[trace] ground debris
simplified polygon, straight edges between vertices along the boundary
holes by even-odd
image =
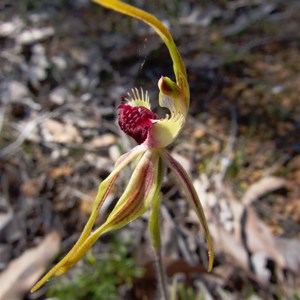
[[[201,298],[210,299],[291,299],[298,299],[300,294],[299,234],[300,230],[300,118],[299,94],[300,88],[299,1],[270,0],[214,1],[173,1],[161,0],[159,6],[157,1],[142,1],[139,5],[167,22],[186,64],[191,88],[191,106],[189,118],[178,140],[169,151],[182,163],[191,175],[204,206],[215,243],[216,255],[215,267],[211,274],[206,273],[206,247],[197,219],[171,176],[164,183],[164,195],[161,216],[163,256],[166,266],[170,290],[174,288],[180,300]],[[157,81],[161,75],[172,76],[172,67],[167,50],[153,32],[140,23],[96,7],[87,1],[54,1],[44,0],[37,3],[18,3],[1,5],[0,42],[0,269],[1,299],[34,299],[26,294],[32,285],[59,252],[66,253],[79,235],[87,219],[99,184],[110,173],[117,158],[135,144],[121,135],[116,122],[116,108],[130,89],[141,86],[148,90],[154,110],[157,106]],[[145,269],[145,275],[135,280],[133,286],[120,285],[120,299],[154,299],[155,291],[151,249],[147,244],[147,214],[118,233],[132,242],[130,252]],[[97,223],[101,223],[121,193],[131,172],[129,168],[122,171]],[[109,236],[95,245],[95,254],[101,256],[103,249],[113,241]],[[71,278],[85,269],[86,261],[71,271]],[[35,299],[46,299],[47,288],[45,288]]]

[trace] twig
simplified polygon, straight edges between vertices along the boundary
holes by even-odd
[[[30,135],[35,128],[39,124],[46,118],[50,116],[54,115],[54,113],[50,114],[51,113],[45,113],[27,123],[16,140],[7,146],[3,148],[0,152],[0,158],[9,157],[15,154]]]
[[[275,9],[276,5],[274,4],[265,4],[254,10],[251,14],[247,16],[243,16],[237,19],[237,20],[234,24],[230,25],[227,27],[221,32],[221,36],[226,37],[234,35],[246,30],[249,27],[254,23],[260,20],[261,20],[267,16]]]
[[[190,115],[188,117],[188,121],[190,121],[193,126],[193,127],[201,129],[203,129],[211,136],[216,139],[220,141],[222,141],[224,140],[223,136],[222,136],[215,131],[211,129],[206,125],[201,122],[200,122],[194,117]]]
[[[154,248],[155,265],[156,269],[157,279],[159,286],[160,296],[159,296],[161,300],[167,300],[169,299],[168,296],[166,280],[165,271],[163,266],[162,255],[162,251]]]
[[[183,237],[180,230],[172,217],[167,209],[164,205],[161,205],[161,211],[164,218],[165,219],[167,219],[172,225],[174,229],[177,236],[177,242],[181,252],[183,256],[190,264],[194,264],[196,263],[194,259],[191,254],[191,252],[188,247],[186,240]]]
[[[231,166],[232,162],[232,155],[234,150],[234,146],[236,141],[237,131],[237,117],[235,109],[231,109],[231,124],[230,131],[228,139],[227,144],[221,155],[220,160],[220,169],[218,173],[214,174],[212,179],[215,184],[216,188],[216,193],[219,194],[221,192],[225,176],[228,169]]]
[[[221,166],[220,175],[220,181],[222,181],[223,183],[228,168],[229,168],[232,162],[232,154],[234,150],[234,146],[236,141],[237,131],[237,116],[236,111],[233,107],[231,110],[231,124],[229,136],[227,144],[223,152],[224,154],[220,161]]]
[[[6,108],[4,105],[0,110],[0,134],[1,132],[3,127],[4,119]]]

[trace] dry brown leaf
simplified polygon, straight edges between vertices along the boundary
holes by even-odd
[[[205,129],[203,128],[198,128],[194,130],[193,135],[195,138],[200,139],[207,133]]]
[[[166,273],[168,277],[173,277],[174,275],[178,273],[182,273],[186,275],[187,276],[195,274],[205,273],[207,269],[205,268],[207,267],[202,264],[189,264],[185,259],[179,258],[174,258],[167,256],[163,258],[163,264],[165,268]],[[142,280],[147,280],[151,279],[155,281],[156,275],[155,265],[153,261],[149,261],[143,266],[145,271],[144,275]]]
[[[296,239],[278,238],[276,241],[276,248],[284,255],[287,266],[287,268],[291,270],[297,274],[300,275],[300,254],[299,256],[300,250],[300,241]]]
[[[273,260],[279,268],[285,268],[289,266],[284,250],[277,247],[277,239],[266,225],[260,220],[252,206],[243,204],[250,204],[257,199],[265,194],[280,188],[285,187],[289,188],[290,184],[287,180],[275,177],[267,177],[250,186],[242,201],[236,201],[231,193],[224,188],[223,191],[231,206],[233,221],[233,230],[230,232],[226,231],[222,223],[215,222],[214,213],[211,206],[204,203],[207,219],[208,217],[209,226],[214,242],[216,252],[222,252],[234,259],[235,264],[242,267],[250,276],[255,276],[256,280],[265,285],[267,276],[262,276],[261,270],[267,271],[265,261],[268,258]],[[213,193],[206,192],[204,177],[201,177],[202,185],[200,181],[195,186],[202,200],[210,199],[210,203],[218,203],[219,199],[211,199],[217,196]],[[258,267],[260,273],[253,274],[249,261],[249,253],[251,253],[251,258],[255,260],[255,267]],[[246,218],[243,220],[243,215]]]
[[[80,204],[80,212],[84,214],[84,215],[88,215],[91,213],[94,202],[95,196],[96,198],[97,192],[99,190],[94,190],[87,193],[82,193],[81,197],[79,198],[81,199]]]
[[[231,257],[232,257],[235,263],[236,264],[246,270],[248,269],[248,257],[246,252],[245,249],[241,243],[234,235],[227,232],[221,227],[216,224],[211,223],[209,226],[211,233],[213,237],[215,250],[217,252],[221,252],[225,253]]]
[[[57,255],[60,248],[60,235],[56,232],[52,232],[46,236],[42,242],[36,247],[28,250],[19,257],[10,262],[6,270],[0,274],[0,300],[18,300],[23,298],[24,294],[28,292],[44,272],[46,268],[53,258]]]
[[[51,168],[48,172],[49,176],[53,179],[55,179],[66,176],[70,176],[72,174],[73,170],[73,168],[66,166],[62,166],[64,167],[57,167]]]
[[[67,144],[70,143],[80,143],[82,142],[82,138],[78,130],[74,125],[70,123],[64,124],[55,120],[51,119],[46,119],[43,123],[44,134],[44,138],[48,141],[59,143]]]
[[[247,211],[246,233],[247,237],[247,242],[249,249],[252,253],[262,253],[267,254],[267,256],[271,258],[282,268],[286,266],[282,253],[279,252],[276,246],[276,237],[272,233],[270,229],[258,218],[254,210],[249,207]]]
[[[86,144],[86,147],[89,149],[99,148],[103,147],[107,147],[112,145],[116,143],[116,138],[114,135],[110,134],[104,134],[93,138],[90,142]]]
[[[21,185],[21,189],[22,193],[26,195],[28,197],[33,198],[38,196],[40,189],[39,179],[35,178],[34,178],[25,182]]]
[[[277,190],[281,188],[288,187],[288,181],[282,178],[271,176],[263,178],[249,187],[242,199],[243,204],[248,205],[257,200],[264,195],[273,191]]]

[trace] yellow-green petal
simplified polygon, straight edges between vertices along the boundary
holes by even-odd
[[[151,212],[148,225],[150,234],[151,241],[153,246],[156,251],[159,251],[161,247],[160,229],[159,218],[159,212],[161,200],[161,187],[163,179],[165,169],[165,165],[162,159],[162,158],[159,159],[158,172],[158,178],[156,190],[155,195],[154,195],[151,207]]]
[[[171,117],[168,116],[164,119],[159,120],[154,123],[150,129],[147,138],[143,144],[150,148],[164,148],[171,144],[177,136],[182,128],[185,120],[184,115],[179,113],[171,114]]]

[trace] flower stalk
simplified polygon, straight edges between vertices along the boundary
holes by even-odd
[[[174,141],[181,130],[187,117],[190,96],[186,70],[184,64],[170,32],[157,18],[146,12],[117,0],[93,0],[97,3],[107,8],[140,20],[151,26],[162,39],[169,50],[173,63],[175,82],[167,77],[161,77],[158,82],[160,107],[167,107],[171,113],[163,118],[158,117],[151,109],[148,93],[142,90],[134,89],[117,108],[120,128],[128,135],[135,139],[138,145],[118,159],[112,172],[100,185],[92,209],[91,215],[81,235],[76,243],[66,256],[45,275],[32,289],[32,293],[40,288],[45,282],[53,276],[59,276],[66,272],[78,262],[104,233],[121,228],[150,210],[149,227],[150,236],[154,250],[161,263],[161,242],[159,222],[159,210],[162,197],[161,188],[166,168],[170,169],[175,175],[191,206],[196,213],[204,230],[208,247],[208,271],[212,271],[214,256],[213,243],[202,206],[196,191],[190,178],[181,165],[168,153],[166,148]],[[120,172],[131,163],[135,166],[125,190],[104,223],[99,228],[94,228],[95,221],[104,202]],[[160,269],[161,281],[164,282],[161,264]],[[166,298],[166,289],[164,293]]]

